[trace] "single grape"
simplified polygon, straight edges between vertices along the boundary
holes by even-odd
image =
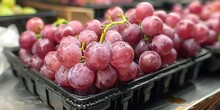
[[[110,62],[111,65],[117,68],[124,68],[129,66],[132,62],[134,58],[134,51],[132,47],[127,43],[123,41],[119,41],[115,43],[114,43],[111,48],[110,51],[111,51]]]
[[[205,24],[199,23],[200,24],[196,24],[195,28],[195,32],[194,37],[195,41],[196,41],[201,44],[205,42],[206,42],[206,41],[208,38],[209,34],[209,30],[207,26]]]
[[[109,15],[113,21],[118,18],[118,15],[123,15],[124,13],[122,9],[120,7],[116,6],[114,7],[112,7],[108,9],[105,13],[105,18],[108,18]]]
[[[70,25],[63,24],[58,27],[56,32],[54,34],[56,35],[54,37],[58,43],[62,40],[63,37],[71,36],[75,36],[75,32],[76,33]]]
[[[65,44],[74,44],[80,47],[81,45],[79,41],[76,37],[70,36],[66,36],[68,37],[64,37],[60,42],[60,45]]]
[[[195,25],[192,21],[188,20],[181,20],[176,26],[175,30],[178,35],[183,39],[193,38],[192,37],[194,36],[195,32]]]
[[[47,53],[44,59],[44,64],[48,69],[53,71],[57,71],[61,65],[57,58],[57,51],[51,51]]]
[[[145,18],[144,18],[142,22],[141,23],[141,28],[144,33],[150,37],[152,37],[156,35],[161,34],[163,30],[163,23],[161,19],[159,17],[155,16],[150,16]]]
[[[40,68],[43,64],[43,60],[36,55],[33,55],[29,61],[28,63],[30,66],[31,67],[37,70],[41,69]]]
[[[107,67],[110,61],[110,52],[109,48],[105,45],[98,42],[91,42],[87,47],[85,50],[85,52],[84,52],[86,64],[90,69],[95,70],[101,70]]]
[[[211,13],[211,11],[207,8],[204,7],[201,13],[200,14],[200,19],[202,20],[206,20],[210,17]]]
[[[139,63],[140,67],[145,74],[150,73],[151,73],[157,70],[161,67],[161,61],[162,63],[161,58],[159,55],[159,54],[154,51],[146,51],[140,56]]]
[[[153,7],[150,3],[146,2],[142,2],[138,4],[137,4],[135,8],[136,11],[135,16],[138,22],[141,22],[145,17],[152,16],[154,12],[154,8]]]
[[[183,58],[191,57],[194,56],[199,52],[201,47],[200,46],[194,39],[188,39],[184,41],[178,53],[180,53],[178,55]]]
[[[22,48],[20,48],[18,55],[19,53],[19,57],[23,63],[28,64],[29,60],[30,60],[32,55],[30,54],[32,53],[27,50]]]
[[[68,74],[70,70],[67,68],[63,66],[59,66],[61,67],[55,72],[55,81],[58,85],[66,87],[70,87],[71,86],[68,79]]]
[[[46,38],[50,40],[55,43],[56,41],[54,35],[55,37],[55,32],[57,31],[57,27],[53,25],[49,24],[47,26],[46,24],[42,30],[41,29],[41,34],[43,38]]]
[[[26,31],[22,33],[19,39],[19,41],[20,47],[28,50],[31,50],[33,45],[37,40],[35,33],[34,33],[31,31]]]
[[[44,38],[42,39],[38,39],[38,41],[34,43],[37,43],[33,45],[36,45],[36,52],[37,56],[41,58],[42,59],[44,59],[45,55],[49,52],[55,50],[55,46],[54,45],[49,39]]]
[[[105,36],[105,40],[111,43],[112,44],[118,41],[122,41],[123,39],[123,38],[119,32],[115,30],[110,30],[109,32],[108,30]]]
[[[45,77],[53,81],[55,80],[55,72],[50,70],[44,65],[42,65],[40,69],[40,74]]]
[[[101,35],[102,31],[101,26],[101,24],[99,20],[94,20],[96,19],[88,21],[86,25],[85,26],[85,30],[89,30],[94,31],[97,35]]]
[[[177,53],[176,50],[172,48],[172,49],[169,53],[164,56],[160,57],[162,58],[162,64],[164,64],[168,65],[172,64],[176,61],[177,57]]]
[[[199,2],[201,1],[196,0],[198,1],[195,1],[191,2],[188,6],[189,11],[192,13],[198,14],[201,13],[203,8],[201,3]]]
[[[117,74],[116,70],[109,65],[107,67],[102,70],[97,71],[96,76],[95,84],[97,88],[98,88],[102,90],[106,90],[114,86],[115,83],[117,79]]]
[[[70,69],[70,70],[68,74],[68,79],[70,84],[74,89],[79,90],[86,90],[90,87],[91,87],[95,79],[95,73],[91,70],[84,64],[83,63],[79,63],[75,65]]]
[[[134,50],[135,50],[135,58],[138,59],[139,59],[139,58],[143,52],[147,51],[150,49],[148,47],[149,43],[150,42],[148,42],[143,39],[141,39],[137,45]]]
[[[174,4],[172,8],[172,12],[178,13],[181,14],[183,13],[183,8],[181,4]]]
[[[161,56],[165,56],[167,54],[171,51],[173,47],[173,43],[171,39],[165,35],[161,34],[156,36],[152,39],[151,45],[150,43],[150,48],[155,51]]]
[[[136,12],[137,11],[133,8],[131,9],[130,9],[127,11],[126,11],[125,15],[127,18],[129,22],[133,24],[134,22],[134,24],[138,24],[138,22],[135,16]]]
[[[81,61],[82,54],[81,50],[77,45],[73,44],[63,44],[59,46],[57,50],[57,57],[60,63],[66,67],[66,68],[70,68]]]
[[[217,32],[218,33],[220,33],[220,19],[218,19],[214,18],[216,19],[211,19],[207,20],[207,23],[206,23],[209,28]]]
[[[209,32],[208,39],[201,45],[210,45],[214,44],[217,40],[217,33],[214,31],[210,29],[209,28]]]
[[[89,30],[85,30],[81,32],[80,31],[79,37],[80,38],[78,38],[81,43],[85,42],[86,45],[88,45],[93,41],[98,41],[98,37],[96,33],[93,31]]]
[[[172,40],[174,39],[175,31],[169,26],[165,24],[163,24],[163,30],[162,34],[166,35],[167,36]]]
[[[138,43],[141,39],[141,31],[138,25],[136,24],[132,24],[130,25],[126,28],[125,28],[123,32],[122,30],[122,34],[124,41],[128,42],[131,46],[134,46],[138,44]]]
[[[74,34],[74,36],[79,34],[80,32],[84,30],[84,26],[83,25],[80,21],[74,20],[71,21],[67,24],[69,25],[73,28],[74,32],[73,36]]]
[[[166,22],[164,22],[168,25],[173,28],[176,27],[177,24],[181,19],[180,15],[176,13],[172,12],[168,14],[166,20]]]
[[[173,43],[174,45],[173,46],[175,50],[179,50],[180,46],[181,47],[183,40],[178,36],[180,35],[176,34],[174,36]]]
[[[154,15],[158,17],[164,22],[166,22],[167,14],[164,10],[158,10],[154,12]]]
[[[120,80],[119,81],[123,82],[130,81],[136,78],[136,77],[138,73],[138,65],[134,62],[132,62],[128,67],[124,68],[118,68],[116,69],[118,74],[118,77],[116,77]]]
[[[188,14],[184,16],[184,19],[190,20],[194,23],[196,24],[200,22],[201,22],[199,17],[197,15],[193,14]]]
[[[26,29],[31,31],[35,33],[40,33],[41,29],[44,27],[44,23],[42,19],[38,17],[34,17],[34,18],[29,19],[26,24]]]

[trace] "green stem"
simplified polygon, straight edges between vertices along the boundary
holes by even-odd
[[[144,35],[144,39],[145,41],[149,41],[150,39],[150,37],[145,34]]]
[[[37,39],[43,38],[42,37],[42,35],[40,34],[36,34]]]
[[[63,18],[58,18],[53,24],[53,25],[58,26],[62,24],[68,24],[68,21]]]

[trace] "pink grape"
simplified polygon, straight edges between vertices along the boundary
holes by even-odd
[[[164,56],[167,54],[171,51],[173,47],[173,43],[171,39],[167,36],[162,34],[155,36],[152,40],[151,45],[150,43],[151,47],[150,48],[158,53],[159,55]]]
[[[68,79],[68,74],[70,70],[67,68],[63,66],[59,66],[61,67],[56,71],[55,76],[55,82],[61,86],[67,87],[71,87],[71,86]]]
[[[183,8],[181,4],[175,4],[172,8],[172,12],[178,13],[181,14],[183,13]]]
[[[209,9],[207,8],[203,8],[202,12],[200,14],[200,19],[202,20],[206,20],[210,17],[211,13]]]
[[[96,19],[88,21],[86,25],[85,26],[85,30],[89,30],[94,31],[97,35],[101,35],[102,31],[101,26],[101,24],[99,20],[94,20]]]
[[[20,47],[28,50],[31,50],[33,45],[37,40],[35,33],[34,33],[31,31],[26,31],[22,33],[19,39],[19,41]]]
[[[107,67],[110,61],[110,53],[111,55],[109,48],[105,45],[98,42],[91,42],[87,47],[85,50],[85,52],[84,52],[86,64],[90,69],[95,70],[101,70]]]
[[[181,20],[177,25],[175,29],[176,33],[183,39],[193,38],[192,37],[194,36],[195,32],[195,25],[192,21],[188,20]]]
[[[183,40],[178,36],[180,35],[176,34],[174,36],[173,42],[174,46],[173,44],[174,49],[179,50],[180,46],[181,47]]]
[[[34,43],[31,50],[32,54],[36,54],[37,53],[37,49],[36,51],[37,47],[37,45],[38,44]]]
[[[195,29],[195,33],[194,37],[195,41],[196,41],[201,44],[205,42],[206,42],[206,41],[208,38],[209,34],[209,30],[207,26],[205,24],[199,23],[200,24],[196,24]]]
[[[19,53],[18,52],[19,57],[23,63],[28,64],[29,60],[30,60],[32,55],[30,54],[32,53],[27,50],[22,48],[20,48]]]
[[[154,15],[158,17],[164,22],[166,22],[167,14],[164,10],[158,10],[154,12]]]
[[[63,24],[58,27],[56,33],[55,31],[55,36],[54,36],[57,42],[59,43],[62,39],[63,37],[70,36],[74,36],[75,35],[75,31],[73,29],[70,25]]]
[[[214,18],[216,19],[211,19],[207,20],[207,26],[211,29],[219,33],[220,33],[220,19]]]
[[[66,68],[70,68],[81,61],[82,54],[81,50],[77,45],[73,44],[63,44],[59,46],[57,50],[57,57],[60,63],[66,67]]]
[[[115,83],[117,79],[117,74],[116,70],[109,65],[107,67],[102,70],[97,71],[96,76],[95,84],[97,88],[98,88],[102,90],[106,90],[114,86]]]
[[[45,55],[49,52],[55,50],[55,46],[54,45],[49,39],[44,38],[42,39],[38,39],[38,41],[34,43],[37,43],[35,44],[36,46],[36,52],[37,56],[41,58],[42,59],[44,59]]]
[[[215,42],[213,46],[215,46],[213,47],[219,49],[220,47],[220,42],[218,41],[216,42]]]
[[[186,19],[193,21],[192,22],[196,24],[200,22],[201,22],[199,17],[197,15],[193,14],[188,14],[183,18]]]
[[[173,28],[176,27],[177,24],[181,19],[180,15],[176,13],[172,12],[168,14],[166,20],[166,22],[164,22],[168,25]]]
[[[123,15],[124,13],[122,9],[120,7],[116,6],[114,7],[112,7],[108,9],[105,13],[105,18],[108,18],[109,15],[113,21],[118,18],[118,15]]]
[[[201,45],[210,45],[214,44],[217,40],[217,33],[214,31],[210,29],[209,30],[209,34],[207,40]]]
[[[132,62],[134,58],[134,51],[132,47],[127,43],[123,41],[119,41],[115,43],[114,43],[111,48],[110,51],[111,51],[110,62],[111,65],[117,68],[124,68],[129,66]]]
[[[165,24],[163,24],[163,30],[162,34],[166,35],[167,36],[172,40],[174,39],[175,31],[169,26]]]
[[[122,41],[123,39],[123,38],[119,32],[115,30],[110,30],[109,32],[108,30],[105,36],[105,40],[113,44],[114,43],[118,41]]]
[[[44,23],[42,19],[38,17],[34,17],[34,18],[29,19],[26,24],[26,29],[35,33],[40,33],[41,29],[44,27]]]
[[[190,12],[193,13],[197,14],[201,13],[203,8],[202,7],[201,3],[198,1],[194,1],[192,2],[188,5],[188,7]]]
[[[41,69],[40,68],[43,64],[43,60],[36,55],[33,55],[29,61],[29,63],[28,64],[33,68],[37,70]]]
[[[123,32],[122,30],[122,34],[124,41],[128,42],[131,46],[133,46],[137,45],[137,44],[141,39],[141,31],[138,25],[136,24],[132,24],[130,25],[126,28],[125,28]]]
[[[177,57],[177,53],[175,49],[172,49],[169,53],[164,56],[162,56],[162,63],[165,64],[169,65],[174,63],[176,61]]]
[[[74,32],[73,36],[74,34],[74,36],[79,34],[80,32],[84,30],[84,26],[83,25],[80,21],[74,20],[71,21],[67,24],[69,25],[73,28]]]
[[[60,42],[60,45],[65,44],[74,44],[80,47],[81,45],[79,41],[76,37],[70,36],[66,36],[68,37],[64,37]]]
[[[50,70],[44,65],[42,65],[40,69],[40,74],[45,77],[51,79],[49,80],[53,80],[54,82],[55,76],[55,72]]]
[[[138,65],[134,62],[132,62],[128,67],[124,68],[119,68],[117,69],[118,77],[116,77],[120,80],[119,81],[123,82],[130,81],[136,78],[136,77],[138,73]]]
[[[141,22],[145,17],[152,16],[154,12],[154,8],[153,7],[150,3],[146,2],[142,2],[138,4],[137,4],[135,8],[135,9],[137,13],[135,13],[135,16],[138,22]]]
[[[43,38],[46,38],[50,40],[55,43],[56,41],[54,37],[55,35],[56,30],[57,32],[57,27],[53,25],[49,24],[47,26],[46,24],[42,30],[41,29],[41,34]]]
[[[201,47],[200,46],[194,39],[188,39],[184,41],[179,51],[179,54],[178,55],[183,58],[191,57],[196,55],[200,50]]]
[[[140,67],[145,74],[154,72],[154,71],[158,70],[161,66],[161,58],[158,53],[157,53],[154,51],[146,51],[140,56],[139,63]]]
[[[161,34],[163,29],[163,23],[161,19],[156,16],[151,16],[144,18],[142,22],[141,23],[141,28],[144,33],[150,37],[152,37],[156,35]]]
[[[57,51],[51,51],[47,53],[44,59],[44,65],[50,70],[54,71],[54,72],[58,70],[59,69],[61,65],[57,58]]]
[[[125,15],[127,18],[129,22],[133,24],[133,23],[138,24],[138,22],[135,16],[136,12],[137,11],[133,8],[131,9],[130,9],[127,11],[126,11]]]
[[[148,47],[149,43],[150,42],[148,42],[143,39],[141,39],[135,48],[135,55],[136,59],[140,59],[139,58],[143,52],[147,51],[150,49]]]
[[[96,33],[93,31],[89,30],[85,30],[81,32],[80,31],[79,37],[80,38],[78,38],[81,43],[84,42],[85,42],[86,45],[88,45],[93,41],[98,41],[98,37]]]
[[[74,89],[79,90],[86,90],[90,87],[91,87],[95,79],[95,73],[91,70],[84,64],[83,63],[79,63],[75,65],[70,69],[70,70],[68,74],[68,79],[70,84]]]

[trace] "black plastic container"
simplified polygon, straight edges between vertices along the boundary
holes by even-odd
[[[45,23],[52,23],[52,21],[55,21],[57,14],[55,11],[49,10],[37,10],[39,11],[35,14],[21,15],[5,16],[0,16],[0,26],[7,27],[11,24],[15,24],[17,26],[19,33],[24,32],[26,29],[26,22],[31,18],[35,17],[39,17],[43,19]]]
[[[18,49],[14,49],[12,50],[8,49],[4,49],[4,53],[6,54],[7,58],[11,65],[15,75],[22,81],[25,86],[31,93],[39,96],[41,100],[50,105],[53,109],[58,110],[76,110],[80,109],[95,110],[127,110],[131,109],[132,110],[135,105],[139,104],[143,104],[147,102],[152,96],[151,94],[160,96],[175,87],[171,84],[180,84],[178,83],[184,84],[189,81],[193,80],[197,76],[198,70],[200,66],[197,66],[210,56],[210,53],[206,50],[203,49],[195,58],[190,58],[183,60],[178,61],[175,63],[165,68],[151,74],[143,76],[125,84],[120,85],[109,90],[94,94],[94,95],[83,96],[79,96],[72,93],[66,89],[59,86],[53,82],[41,76],[38,72],[33,69],[29,69],[28,67],[21,63],[21,62],[17,56]],[[184,78],[181,78],[183,74]]]

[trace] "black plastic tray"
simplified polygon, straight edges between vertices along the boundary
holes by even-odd
[[[29,69],[26,65],[22,64],[17,56],[18,49],[4,49],[4,53],[6,54],[7,58],[11,65],[15,75],[21,80],[26,87],[31,93],[39,96],[41,100],[50,105],[53,109],[58,110],[76,110],[80,109],[95,110],[127,110],[133,107],[138,104],[143,104],[148,101],[151,97],[155,96],[159,96],[174,88],[176,88],[176,84],[181,86],[190,81],[196,79],[200,65],[204,60],[211,56],[207,50],[203,49],[201,51],[196,57],[178,61],[172,65],[166,68],[160,70],[152,74],[143,76],[132,81],[126,84],[123,84],[106,91],[98,93],[93,95],[85,96],[78,96],[59,86],[53,82],[41,76],[38,72],[33,69]]]
[[[17,26],[19,33],[24,32],[26,29],[26,23],[29,19],[34,17],[38,17],[42,18],[45,23],[52,23],[52,21],[55,21],[57,14],[55,11],[49,10],[37,10],[39,11],[35,14],[21,15],[5,16],[0,16],[0,26],[6,27],[10,25],[11,24],[15,24]]]

